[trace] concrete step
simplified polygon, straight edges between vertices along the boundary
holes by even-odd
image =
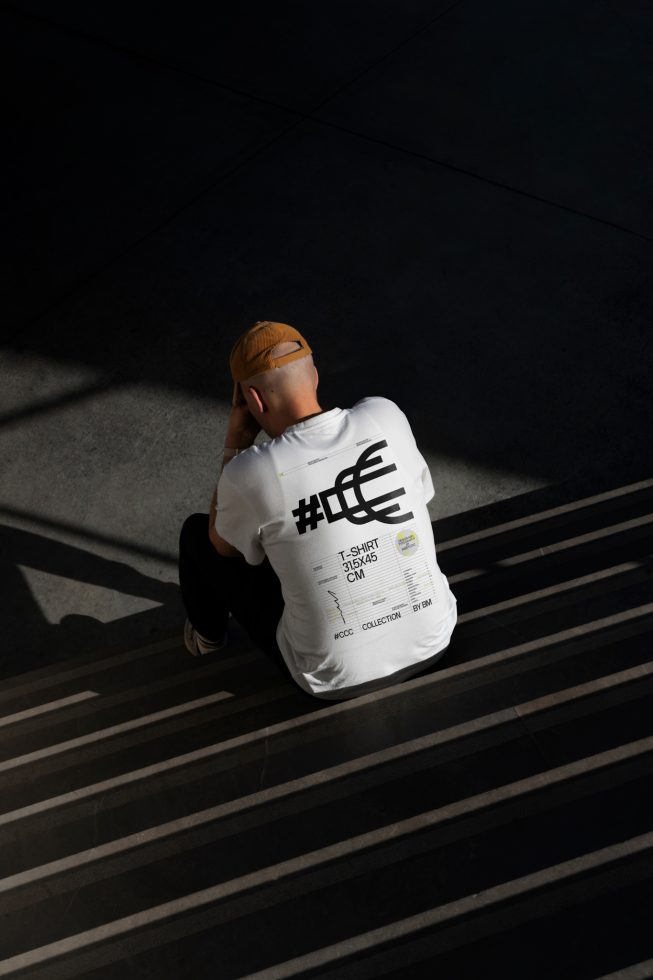
[[[596,976],[646,963],[653,951],[640,904],[649,900],[653,844],[650,821],[653,781],[653,696],[651,554],[653,483],[637,485],[477,529],[443,543],[438,550],[459,602],[459,622],[446,658],[429,673],[352,701],[332,704],[311,699],[293,688],[233,624],[231,646],[217,659],[205,662],[188,657],[178,632],[141,648],[91,655],[10,679],[0,695],[0,910],[2,918],[0,977],[271,977],[477,976],[503,964],[504,975]],[[567,960],[546,941],[552,930],[591,938],[590,914],[606,929],[615,918],[623,925],[602,943],[603,961],[591,955],[565,973]],[[542,959],[523,970],[530,943],[544,945]]]
[[[210,941],[222,950],[223,975],[240,975],[241,969],[254,970],[270,961],[284,962],[303,946],[310,960],[324,965],[372,946],[427,927],[457,926],[459,942],[485,934],[487,916],[500,910],[504,925],[515,925],[514,900],[521,899],[517,919],[545,914],[563,902],[575,902],[650,874],[653,834],[646,832],[652,773],[623,783],[594,783],[592,795],[581,779],[566,787],[562,799],[546,791],[582,774],[580,765],[575,771],[555,772],[483,795],[341,838],[343,808],[332,813],[331,840],[316,849],[311,814],[266,825],[265,835],[247,831],[221,849],[213,842],[186,855],[175,855],[150,867],[148,874],[129,872],[74,892],[74,932],[61,939],[61,902],[51,899],[4,918],[12,938],[41,944],[9,959],[3,969],[50,964],[65,951],[76,957],[67,964],[74,971],[86,964],[108,962],[172,940],[213,931]],[[372,800],[362,798],[354,809],[354,827],[360,831],[365,808],[368,824],[379,820]],[[242,946],[255,928],[266,936],[265,950]],[[572,828],[584,827],[583,848]],[[352,920],[365,930],[351,935]],[[282,921],[292,922],[292,930],[280,928]],[[598,806],[605,819],[593,820]],[[591,758],[588,771],[601,763]],[[280,859],[266,865],[264,856]]]

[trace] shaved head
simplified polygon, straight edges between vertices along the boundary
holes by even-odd
[[[314,364],[312,354],[253,376],[241,382],[243,390],[250,386],[256,388],[264,398],[267,404],[277,409],[292,405],[314,396],[317,387]],[[298,349],[301,345],[295,341],[284,341],[273,348],[271,352],[273,357],[278,357]]]

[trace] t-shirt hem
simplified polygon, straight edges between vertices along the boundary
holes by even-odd
[[[448,647],[457,622],[457,599],[451,592],[452,603],[451,610],[445,621],[449,621],[451,625],[439,647],[435,652],[425,659],[416,661],[392,673],[368,680],[356,685],[345,686],[324,691],[317,691],[311,688],[302,675],[296,675],[284,654],[284,659],[291,675],[299,687],[305,692],[318,699],[327,701],[346,700],[382,689],[400,682],[427,669],[438,661]],[[282,654],[284,650],[280,647]]]
[[[378,691],[402,682],[434,665],[445,653],[450,641],[449,641],[435,654],[425,660],[418,661],[393,673],[351,687],[335,689],[330,692],[321,692],[309,691],[313,696],[321,700],[332,701],[349,700],[353,698]]]

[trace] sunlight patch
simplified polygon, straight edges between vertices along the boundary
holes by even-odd
[[[66,615],[74,615],[91,617],[103,624],[161,606],[160,602],[137,596],[127,595],[119,591],[19,565],[20,570],[43,617],[51,624],[58,624]]]

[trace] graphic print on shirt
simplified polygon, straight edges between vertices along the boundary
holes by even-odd
[[[402,506],[396,503],[379,510],[382,504],[406,494],[405,488],[400,487],[367,501],[363,493],[362,485],[397,470],[396,464],[391,463],[371,472],[363,473],[374,465],[384,462],[380,452],[375,456],[371,455],[387,447],[387,441],[381,440],[371,445],[360,454],[354,465],[341,470],[336,477],[333,486],[309,495],[308,503],[305,497],[301,498],[292,513],[295,518],[298,534],[305,534],[307,529],[316,530],[319,522],[325,519],[331,524],[344,518],[352,524],[362,525],[374,521],[390,524],[404,523],[414,517],[412,512],[395,514]],[[346,491],[353,491],[356,500],[348,503]],[[332,509],[331,501],[333,497],[337,498],[338,510]]]
[[[398,532],[392,532],[363,541],[325,557],[312,567],[313,583],[333,634],[334,641],[369,635],[370,631],[405,618],[432,606],[437,594],[427,556],[414,527],[404,527]]]
[[[306,542],[311,558],[305,584],[322,610],[334,643],[339,650],[357,646],[393,629],[393,625],[424,610],[433,611],[439,599],[433,555],[427,544],[420,540],[419,522],[414,514],[406,488],[394,474],[399,470],[393,459],[392,448],[380,433],[286,469],[277,475],[289,484],[289,508],[298,536],[320,529],[326,531],[317,541],[310,534]],[[355,529],[376,521],[378,526],[366,537]],[[314,479],[315,493],[307,474],[315,466]],[[333,473],[334,456],[344,461]],[[388,533],[379,533],[378,524],[388,526]],[[298,506],[292,507],[292,500],[298,500]]]

